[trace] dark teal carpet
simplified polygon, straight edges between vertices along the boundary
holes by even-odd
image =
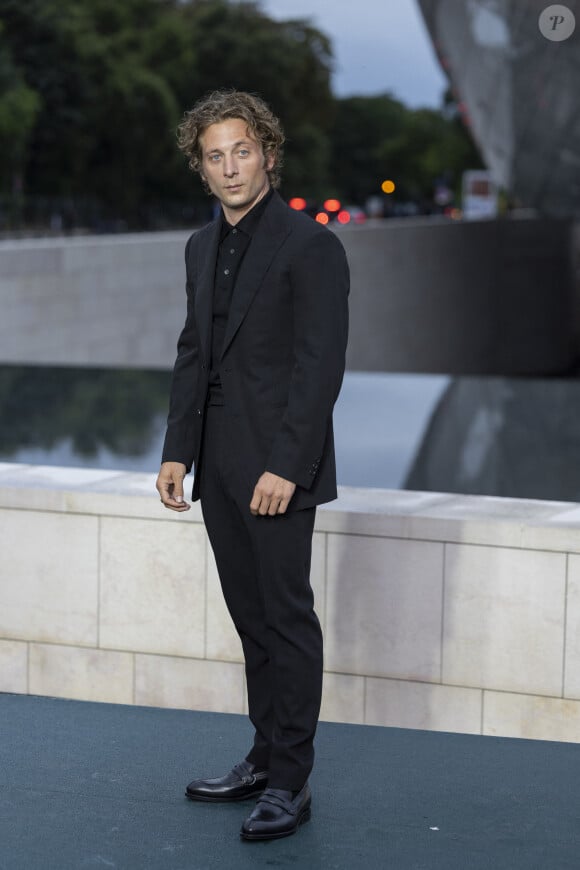
[[[246,718],[238,716],[87,703],[0,694],[0,870],[79,870],[87,868],[118,868],[122,870],[240,870],[296,867],[305,870],[383,870],[578,870],[580,863],[580,745],[538,742],[321,723],[317,745],[317,765],[311,781],[314,794],[312,820],[288,839],[263,843],[240,842],[238,828],[254,803],[215,805],[188,802],[183,795],[184,785],[197,774],[219,775],[244,756],[251,734]]]

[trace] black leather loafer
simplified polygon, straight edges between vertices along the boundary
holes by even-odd
[[[242,838],[248,840],[264,840],[280,838],[294,834],[299,826],[310,819],[311,811],[311,793],[308,783],[302,789],[292,800],[292,792],[271,788],[266,789],[259,799],[253,811],[243,824],[240,833]]]
[[[228,774],[219,778],[194,780],[187,786],[185,794],[189,799],[194,800],[214,802],[239,801],[254,797],[259,794],[266,788],[268,779],[268,771],[260,770],[245,760],[235,766]]]

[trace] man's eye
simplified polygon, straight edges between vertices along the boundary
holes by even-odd
[[[210,155],[210,161],[213,162],[218,162],[220,158],[220,155],[216,154],[212,155]]]
[[[238,153],[239,153],[239,156],[244,157],[249,155],[249,150],[247,149],[240,149]]]

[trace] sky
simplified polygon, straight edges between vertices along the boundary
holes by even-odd
[[[410,107],[439,107],[446,80],[437,62],[416,0],[318,0],[259,0],[259,6],[273,19],[307,18],[330,38],[333,46],[335,62],[335,71],[333,77],[333,92],[340,97],[361,94],[367,95],[388,92]]]

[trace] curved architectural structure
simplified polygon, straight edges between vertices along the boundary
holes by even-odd
[[[521,206],[535,208],[541,215],[567,217],[580,215],[580,35],[580,0],[566,0],[565,7],[576,18],[576,30],[567,38],[556,41],[543,35],[539,26],[540,15],[552,4],[541,0],[418,0],[439,60],[449,78],[464,118],[496,183],[507,190]],[[556,29],[563,24],[555,17],[550,26]]]

